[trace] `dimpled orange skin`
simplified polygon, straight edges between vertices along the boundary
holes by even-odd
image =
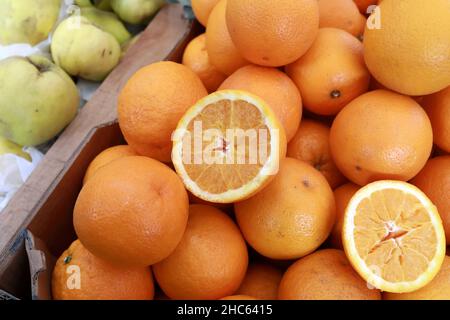
[[[233,43],[228,30],[225,17],[227,0],[220,0],[218,4],[214,8],[211,13],[206,30],[206,45],[210,61],[218,70],[227,75],[231,75],[233,72],[249,63],[241,54]]]
[[[434,143],[440,148],[448,153],[450,152],[450,86],[444,90],[434,94],[424,97],[421,103],[428,115],[431,121],[433,129]]]
[[[318,0],[320,17],[320,21],[319,28],[336,28],[344,30],[355,36],[360,36],[364,31],[364,26],[361,22],[361,15],[357,6],[352,0]]]
[[[257,252],[269,258],[286,260],[298,258],[308,254],[316,249],[326,240],[330,233],[335,220],[335,202],[331,188],[321,173],[305,162],[291,158],[286,158],[280,162],[280,169],[277,175],[268,186],[252,198],[235,204],[235,212],[237,221],[246,240]]]
[[[123,157],[132,156],[136,156],[138,155],[130,146],[126,145],[119,145],[107,149],[103,151],[98,155],[94,159],[90,164],[86,172],[84,177],[83,184],[85,184],[100,168],[113,161],[119,159]]]
[[[274,68],[263,67],[254,65],[248,65],[236,71],[221,84],[219,90],[231,89],[247,91],[258,96],[268,103],[282,124],[285,130],[287,141],[291,140],[297,131],[302,115],[302,100],[298,88],[286,74]]]
[[[187,66],[197,74],[203,83],[208,92],[214,92],[226,78],[226,75],[221,72],[215,67],[211,64],[209,58],[208,53],[206,49],[206,34],[202,34],[192,40],[185,49],[184,54],[182,60],[183,65]]]
[[[366,282],[353,270],[345,255],[344,251],[333,249],[326,249],[317,251],[299,260],[288,268],[281,281],[279,291],[279,300],[381,300],[381,294],[379,290],[369,289]]]
[[[77,199],[74,210],[74,224],[75,230],[80,240],[87,249],[100,258],[122,265],[141,266],[151,265],[167,257],[176,247],[180,241],[187,224],[188,214],[188,195],[180,178],[167,166],[155,160],[139,156],[119,159],[99,169],[97,173],[84,185]]]
[[[305,108],[316,114],[325,115],[335,115],[348,103],[355,98],[367,91],[370,83],[370,75],[365,65],[363,57],[363,45],[359,40],[347,32],[339,29],[331,28],[324,28],[319,30],[319,33],[312,46],[305,55],[295,62],[286,67],[286,72],[296,84],[300,91]]]
[[[246,275],[240,287],[235,294],[251,296],[263,300],[276,300],[278,295],[278,288],[283,274],[281,270],[268,264],[254,263],[249,265]]]
[[[353,196],[361,187],[357,185],[352,183],[347,183],[334,190],[334,194],[336,203],[336,220],[332,231],[330,237],[330,241],[331,247],[343,250],[342,237],[342,229],[345,212],[347,206]]]
[[[445,156],[441,156],[430,159],[420,173],[411,180],[411,182],[425,193],[437,208],[442,220],[446,235],[447,244],[450,245],[450,155]]]
[[[191,0],[191,5],[195,16],[200,23],[204,26],[206,26],[208,21],[209,16],[211,12],[215,6],[219,1],[220,0]]]
[[[433,144],[433,139],[431,123],[423,109],[412,98],[384,90],[377,90],[366,93],[354,100],[343,109],[336,117],[331,128],[330,139],[331,153],[338,168],[351,181],[362,186],[377,180],[398,180],[407,181],[414,177],[424,166],[430,155]]]
[[[232,39],[239,51],[246,59],[253,63],[264,66],[279,67],[293,62],[299,58],[308,50],[317,34],[319,26],[319,12],[317,0],[279,0],[275,2],[271,0],[228,0],[226,16],[227,25]]]
[[[379,9],[376,14],[380,16],[380,27],[366,27],[364,34],[364,55],[367,66],[373,76],[382,84],[391,90],[410,96],[419,96],[431,94],[444,89],[450,84],[450,39],[449,35],[450,25],[449,13],[450,9],[450,0],[383,0],[379,5]]]
[[[173,299],[205,300],[219,299],[233,294],[237,290],[245,275],[248,263],[248,254],[245,242],[239,230],[233,221],[224,213],[214,207],[202,205],[191,205],[188,224],[182,240],[174,252],[164,260],[153,266],[154,273],[158,283],[167,296]]]
[[[154,287],[152,275],[150,267],[123,267],[112,264],[95,256],[84,247],[79,240],[75,240],[71,245],[60,257],[57,261],[53,271],[52,280],[52,291],[53,299],[58,300],[152,300],[154,296]],[[67,271],[70,266],[79,268],[80,274],[80,289],[69,289],[67,285],[69,278],[75,274]]]
[[[324,175],[331,187],[333,189],[344,183],[346,179],[339,171],[332,159],[329,144],[329,140],[330,128],[323,124],[317,121],[307,119],[303,119],[296,134],[288,145],[287,156],[293,158],[307,162],[314,167]]]
[[[172,146],[171,135],[176,128],[179,120],[187,110],[201,98],[207,95],[207,91],[201,81],[195,73],[184,65],[168,61],[153,63],[139,70],[130,78],[120,94],[118,102],[118,118],[120,127],[128,144],[140,154],[165,162],[171,162],[171,150]]]

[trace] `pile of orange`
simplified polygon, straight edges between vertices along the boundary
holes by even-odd
[[[450,241],[450,2],[446,0],[373,1],[331,0],[192,0],[194,13],[207,30],[188,44],[181,64],[165,61],[146,66],[133,75],[122,90],[118,102],[119,125],[128,144],[104,150],[90,165],[74,209],[74,227],[79,239],[59,258],[53,274],[53,295],[55,299],[151,299],[155,296],[171,299],[217,299],[236,300],[269,299],[450,299],[450,262],[445,250]],[[67,268],[77,268],[81,271],[78,283]],[[382,28],[377,28],[377,17],[381,14]]]

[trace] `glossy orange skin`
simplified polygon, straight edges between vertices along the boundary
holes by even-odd
[[[191,5],[195,16],[200,23],[204,26],[206,26],[211,12],[215,6],[220,1],[218,0],[191,0]]]
[[[450,152],[450,86],[444,90],[434,94],[424,97],[421,103],[428,115],[432,124],[433,130],[434,143],[440,148],[448,153]]]
[[[317,34],[319,26],[319,12],[317,0],[228,0],[226,14],[226,21],[232,40],[244,58],[253,63],[264,66],[279,67],[293,62],[299,58],[308,50]]]
[[[367,93],[352,101],[338,114],[333,123],[330,134],[330,142],[331,152],[337,166],[346,177],[353,182],[362,186],[377,180],[398,180],[407,181],[414,177],[423,167],[431,154],[433,139],[431,123],[423,109],[412,98],[384,90],[375,90]]]
[[[219,71],[216,67],[211,64],[208,53],[206,49],[206,34],[202,34],[192,40],[187,46],[183,55],[182,61],[183,65],[188,67],[197,74],[203,83],[208,92],[214,92],[226,78],[226,75]]]
[[[287,158],[280,162],[280,169],[277,175],[267,187],[250,199],[235,203],[235,212],[237,221],[246,240],[257,252],[269,258],[282,260],[299,258],[314,251],[326,240],[330,233],[335,220],[335,202],[331,188],[322,174],[305,162],[291,158]]]
[[[207,95],[207,91],[198,76],[190,69],[184,65],[168,61],[154,63],[139,70],[130,78],[120,94],[118,102],[118,118],[120,127],[125,138],[129,145],[140,154],[165,162],[170,162],[172,145],[171,136],[181,118],[187,110],[201,98]]]
[[[353,196],[361,187],[357,185],[352,183],[348,183],[341,186],[334,190],[334,194],[336,202],[336,221],[330,236],[330,243],[333,248],[343,250],[342,237],[342,229],[345,212],[347,206]]]
[[[150,267],[125,267],[116,265],[95,256],[84,247],[79,240],[75,240],[71,245],[61,256],[57,261],[53,271],[52,282],[52,291],[53,299],[58,300],[152,300],[154,295],[154,287],[152,275]],[[75,271],[70,270],[71,267],[79,267],[80,289],[70,289],[67,284],[72,282],[70,278],[76,276]]]
[[[288,145],[287,156],[293,158],[307,162],[318,170],[324,175],[331,187],[333,189],[344,183],[346,179],[339,171],[332,159],[329,144],[329,140],[330,128],[323,124],[317,121],[305,119],[301,123],[299,129],[294,137]]]
[[[299,260],[289,267],[282,279],[279,290],[279,300],[381,300],[381,295],[379,290],[369,289],[366,283],[353,269],[346,257],[344,251],[333,249],[327,249],[323,250],[319,250]]]
[[[419,174],[412,179],[411,183],[415,185],[425,193],[437,208],[442,220],[446,235],[447,244],[450,245],[450,155],[443,156],[439,156],[429,160]]]
[[[359,36],[363,34],[365,25],[361,23],[361,15],[357,6],[352,0],[318,0],[320,16],[320,28],[336,28],[344,30],[355,36]]]
[[[148,266],[160,261],[170,255],[179,243],[187,224],[188,214],[188,195],[181,180],[173,170],[158,161],[140,156],[133,156],[116,160],[101,168],[82,188],[75,205],[73,218],[75,230],[80,240],[87,249],[99,257],[117,264],[133,266]]]
[[[323,115],[335,115],[347,104],[354,99],[367,91],[370,83],[370,75],[365,65],[363,57],[363,45],[359,40],[344,30],[333,28],[324,28],[319,30],[319,33],[312,46],[305,55],[295,62],[286,67],[286,72],[297,85],[302,96],[305,108],[316,114]]]
[[[235,294],[251,296],[258,299],[265,300],[276,300],[278,293],[278,288],[283,274],[281,270],[268,264],[254,263],[249,265],[246,275],[240,287]]]
[[[167,296],[173,299],[187,299],[202,300],[219,299],[234,294],[240,285],[245,275],[248,263],[248,256],[246,244],[239,230],[233,221],[224,213],[214,207],[202,205],[191,205],[188,225],[180,243],[174,252],[167,258],[153,266],[154,273],[158,283]]]
[[[245,90],[258,96],[268,103],[278,118],[285,129],[287,141],[292,139],[299,126],[302,115],[302,100],[298,88],[286,74],[274,68],[263,67],[254,65],[249,65],[239,69],[235,72],[222,83],[219,90],[231,89],[240,90]]]

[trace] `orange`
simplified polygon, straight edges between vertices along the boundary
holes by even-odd
[[[158,283],[167,296],[173,299],[218,299],[233,294],[238,288],[244,278],[248,263],[248,256],[246,244],[239,230],[232,220],[224,213],[214,207],[201,205],[191,205],[188,225],[180,243],[176,249],[169,257],[153,266],[154,273]]]
[[[378,4],[378,0],[353,0],[362,14],[368,14],[367,9],[368,11],[369,6]]]
[[[302,56],[312,44],[317,34],[319,25],[319,12],[317,0],[228,0],[226,12],[226,22],[233,42],[244,57],[251,62],[259,65],[275,67],[279,67],[293,62]]]
[[[120,94],[118,104],[118,117],[120,127],[128,144],[140,154],[165,162],[170,162],[171,142],[171,135],[179,120],[186,111],[190,107],[198,100],[207,95],[207,91],[196,74],[186,66],[172,62],[166,61],[152,64],[141,69],[130,78]]]
[[[386,90],[376,90],[365,94],[352,101],[338,114],[333,123],[330,135],[331,152],[337,166],[344,175],[353,182],[362,186],[375,180],[391,179],[407,181],[414,177],[424,166],[430,155],[432,148],[432,141],[433,137],[431,124],[425,112],[413,99]]]
[[[136,156],[138,155],[130,146],[126,145],[120,145],[111,147],[103,151],[95,157],[93,161],[89,165],[84,177],[83,184],[84,184],[102,167],[108,164],[113,161],[124,157],[131,156]]]
[[[79,240],[75,240],[70,246],[60,257],[57,261],[53,270],[52,283],[52,295],[55,300],[149,300],[153,299],[154,293],[154,285],[151,271],[149,267],[125,267],[112,264],[95,256],[84,247]]]
[[[379,12],[375,11],[371,17],[381,17],[380,25],[376,27],[366,28],[364,35],[364,49],[365,60],[372,75],[382,84],[390,89],[406,95],[417,96],[431,94],[444,89],[450,84],[450,39],[449,35],[450,25],[449,13],[450,9],[450,2],[446,0],[410,0],[406,1],[390,0],[383,0],[379,6]]]
[[[366,283],[352,268],[343,251],[332,249],[320,250],[299,260],[290,266],[284,275],[281,281],[279,291],[279,300],[380,300],[381,296],[380,291],[368,289]]]
[[[444,227],[448,244],[450,244],[450,155],[445,156],[439,156],[428,161],[425,166],[415,178],[411,182],[425,193],[436,206],[443,222]]]
[[[361,15],[357,6],[352,0],[318,0],[320,17],[320,28],[336,28],[344,30],[355,36],[360,36],[364,31],[364,26],[361,22]]]
[[[305,162],[291,158],[287,158],[281,162],[279,173],[267,187],[250,199],[235,203],[235,209],[236,219],[247,242],[259,253],[269,258],[282,260],[299,258],[316,250],[328,237],[334,224],[335,214],[335,204],[332,191],[323,175]]]
[[[434,143],[446,152],[450,152],[450,86],[444,90],[429,96],[424,97],[422,104],[430,119],[432,124],[433,130]]]
[[[234,295],[232,296],[225,297],[221,299],[219,300],[258,300],[255,298],[250,296],[244,295]]]
[[[207,50],[206,49],[206,34],[202,34],[192,40],[188,45],[185,50],[182,60],[183,65],[188,67],[197,74],[203,83],[208,92],[214,92],[227,77],[215,67],[211,65]]]
[[[177,246],[186,227],[188,215],[188,196],[180,179],[170,168],[155,160],[146,157],[134,156],[118,159],[101,168],[97,172],[83,187],[76,202],[74,210],[74,224],[75,230],[80,240],[87,249],[100,258],[123,265],[144,266],[151,265],[167,257]]]
[[[192,0],[191,3],[192,9],[198,21],[204,26],[206,26],[208,21],[209,16],[211,12],[215,6],[219,1],[220,0]]]
[[[388,300],[450,300],[450,257],[446,256],[439,272],[433,280],[426,286],[416,291],[409,293],[398,294],[386,292],[383,296],[383,299]]]
[[[304,119],[301,123],[299,129],[294,137],[288,145],[287,156],[293,158],[307,162],[318,170],[324,175],[331,187],[333,189],[344,183],[346,180],[344,176],[340,173],[331,157],[329,141],[330,128],[320,122],[312,120]]]
[[[225,80],[220,87],[219,90],[230,89],[245,90],[258,96],[267,102],[279,119],[285,130],[287,141],[291,140],[298,128],[302,114],[302,100],[298,89],[291,79],[282,72],[274,68],[262,67],[253,65],[249,65],[238,70]]]
[[[275,300],[277,299],[279,283],[280,283],[283,273],[278,269],[268,264],[256,263],[249,265],[246,275],[240,287],[235,294],[246,295],[254,297],[258,299],[265,300]]]
[[[369,284],[383,291],[398,293],[411,292],[426,286],[435,276],[441,267],[445,254],[445,235],[441,220],[436,208],[423,192],[414,186],[403,181],[383,180],[369,184],[358,191],[351,199],[346,209],[343,226],[342,239],[346,255],[355,269]]]
[[[305,108],[316,114],[325,115],[335,115],[348,103],[352,100],[368,90],[370,79],[370,75],[364,63],[363,54],[363,46],[359,40],[343,30],[331,28],[319,29],[319,33],[312,46],[305,55],[292,64],[286,67],[287,73],[297,85],[300,90]]]
[[[219,71],[227,75],[231,75],[235,71],[243,66],[247,65],[248,63],[239,52],[232,41],[226,24],[226,19],[225,17],[227,0],[220,0],[211,13],[211,17],[208,22],[206,30],[206,45],[210,61]]]
[[[176,170],[182,179],[187,189],[200,199],[216,203],[231,203],[248,198],[260,191],[272,180],[278,169],[280,159],[284,159],[286,152],[286,139],[283,127],[270,107],[260,98],[245,91],[229,90],[222,90],[214,93],[200,100],[191,108],[187,112],[180,121],[176,131],[173,136],[173,146],[172,159]]]
[[[352,183],[347,183],[334,190],[334,194],[336,203],[336,219],[334,227],[331,233],[330,240],[332,247],[338,249],[343,249],[343,246],[341,237],[342,231],[342,227],[344,219],[345,211],[349,202],[353,196],[361,187],[357,185]]]

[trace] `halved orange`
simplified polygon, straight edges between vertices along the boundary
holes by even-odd
[[[196,196],[206,201],[218,203],[231,203],[248,198],[263,188],[273,177],[277,173],[280,160],[284,158],[286,153],[286,139],[284,130],[274,113],[265,101],[256,96],[244,91],[232,90],[223,90],[214,93],[200,100],[188,110],[179,122],[177,129],[173,135],[172,161],[177,172],[182,179],[187,189]]]
[[[345,251],[354,268],[368,283],[377,288],[388,292],[399,293],[415,291],[429,283],[439,271],[445,256],[446,244],[445,235],[441,219],[436,208],[423,192],[414,186],[405,182],[395,181],[377,181],[366,186],[359,190],[350,201],[345,213],[342,238]]]

